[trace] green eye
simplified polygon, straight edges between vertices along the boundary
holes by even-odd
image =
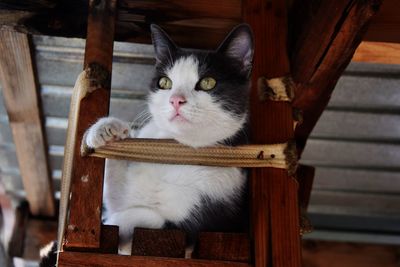
[[[200,82],[200,86],[202,90],[209,90],[213,89],[216,85],[216,80],[214,78],[210,77],[205,77],[207,78],[203,78]]]
[[[171,89],[172,87],[172,81],[167,77],[161,77],[158,82],[159,88],[164,89]]]

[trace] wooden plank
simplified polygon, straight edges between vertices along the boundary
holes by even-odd
[[[352,60],[358,62],[378,63],[385,64],[400,64],[400,39],[398,43],[373,42],[367,42],[365,41],[360,44],[355,53]],[[399,6],[399,12],[400,10],[400,4]]]
[[[250,115],[252,142],[257,143],[274,143],[285,142],[294,138],[293,127],[292,108],[290,104],[286,102],[260,101],[257,88],[257,80],[261,77],[272,78],[286,76],[289,72],[289,63],[286,50],[287,44],[287,26],[286,1],[243,1],[243,19],[253,28],[255,44],[255,55],[253,68]],[[269,168],[257,170],[252,170],[250,178],[252,233],[254,240],[254,254],[255,266],[291,267],[300,265],[299,211],[297,194],[298,186],[297,182],[285,171]]]
[[[400,37],[399,33],[400,23],[400,19],[399,15],[400,9],[400,2],[396,0],[385,0],[379,10],[375,18],[373,18],[366,34],[363,39],[369,41],[381,42],[385,42],[400,43]]]
[[[71,173],[72,180],[69,219],[64,244],[64,249],[77,249],[81,248],[85,249],[90,248],[95,249],[100,247],[102,196],[103,188],[104,160],[96,158],[81,158],[80,153],[81,141],[85,131],[100,117],[107,116],[108,112],[110,95],[111,75],[112,58],[116,1],[110,0],[96,1],[92,0],[89,4],[88,33],[86,44],[84,69],[91,69],[90,78],[95,82],[91,84],[93,91],[87,95],[78,103],[79,107],[79,111],[76,136],[71,136],[76,140],[72,143],[73,147],[72,166],[64,166],[73,173]]]
[[[167,2],[159,0],[153,1],[120,0],[117,11],[116,34],[116,40],[122,41],[150,43],[149,23],[157,23],[165,29],[179,45],[188,47],[205,48],[215,48],[233,26],[241,21],[241,0],[226,0],[214,1],[210,0],[188,1],[171,0]],[[0,27],[11,27],[16,30],[47,35],[70,37],[85,37],[87,10],[86,1],[82,0],[72,2],[68,1],[54,1],[33,1],[25,4],[18,1],[9,1],[5,4],[0,3],[0,9],[4,9],[0,14]],[[195,32],[195,35],[187,35],[186,32]]]
[[[395,267],[399,266],[398,257],[400,250],[399,246],[388,246],[368,244],[356,243],[335,242],[317,241],[305,240],[303,243],[303,267],[345,267],[349,266],[354,267]]]
[[[157,257],[132,256],[128,256],[105,254],[83,253],[75,252],[60,252],[60,262],[59,267],[76,267],[80,266],[113,267],[128,267],[135,266],[158,267],[250,267],[250,264],[236,262],[218,261],[212,261],[193,259],[177,259]]]
[[[371,0],[362,2],[349,0],[329,1],[309,1],[305,3],[299,0],[295,2],[293,25],[295,25],[291,55],[292,74],[297,84],[296,96],[293,105],[303,111],[303,123],[296,130],[296,139],[299,150],[303,150],[307,139],[310,133],[328,102],[338,79],[350,61],[366,30],[369,22],[376,12],[382,1]]]
[[[158,257],[181,258],[185,258],[186,236],[184,231],[180,230],[166,229],[151,229],[135,228],[134,235],[133,233],[132,250],[131,255],[140,256],[153,256]]]
[[[192,257],[194,258],[212,260],[232,261],[243,262],[250,262],[251,258],[251,247],[250,240],[247,233],[230,233],[208,232],[200,232],[197,243],[194,251]]]
[[[24,34],[14,32],[5,30],[0,30],[0,48],[3,52],[0,56],[0,74],[3,90],[3,94],[11,128],[13,133],[18,161],[25,189],[32,214],[36,215],[51,216],[55,216],[55,206],[52,183],[47,162],[47,158],[46,143],[43,134],[43,129],[36,85],[30,50],[28,37]]]

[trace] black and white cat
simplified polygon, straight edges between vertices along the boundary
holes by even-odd
[[[155,73],[148,99],[148,109],[152,118],[139,130],[131,130],[128,123],[112,117],[102,118],[88,129],[85,142],[90,147],[97,148],[110,141],[128,138],[172,138],[183,144],[194,147],[210,146],[222,143],[233,145],[243,142],[244,129],[248,115],[249,80],[253,54],[253,39],[249,26],[243,24],[234,28],[216,51],[193,51],[179,48],[159,26],[151,25],[151,31],[156,57]],[[236,168],[140,163],[124,161],[107,160],[106,167],[103,204],[105,204],[104,223],[119,226],[121,244],[120,253],[129,254],[132,235],[135,227],[157,228],[174,227],[185,230],[193,238],[199,230],[236,230],[243,227],[246,221],[245,208],[246,175],[243,170]]]
[[[251,30],[248,25],[242,24],[233,29],[216,51],[196,51],[179,48],[160,27],[152,24],[151,29],[156,58],[155,73],[148,98],[148,109],[152,118],[139,130],[131,130],[129,123],[112,117],[102,118],[87,130],[84,140],[89,147],[97,148],[110,141],[128,138],[172,138],[183,144],[194,147],[211,146],[217,144],[237,145],[245,142],[245,127],[248,115],[248,101],[253,52],[253,39]],[[247,224],[246,175],[242,169],[236,168],[141,163],[124,161],[106,160],[106,167],[103,202],[105,206],[103,220],[105,224],[118,225],[120,234],[120,254],[130,254],[131,239],[135,227],[156,228],[177,228],[185,230],[192,241],[200,230],[215,231],[231,231],[244,230]]]

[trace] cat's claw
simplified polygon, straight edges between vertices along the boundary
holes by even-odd
[[[121,140],[126,138],[130,136],[130,129],[129,124],[123,121],[115,118],[107,117],[101,119],[89,128],[86,134],[86,146],[93,148],[97,148],[103,146],[108,142],[116,140]]]

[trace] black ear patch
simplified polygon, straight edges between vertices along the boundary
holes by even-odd
[[[232,30],[221,44],[217,50],[218,53],[222,53],[231,58],[241,63],[243,70],[248,72],[251,70],[254,51],[254,46],[253,35],[250,26],[246,24],[240,24]]]
[[[177,49],[177,47],[175,44],[163,29],[161,29],[158,25],[154,24],[151,24],[151,35],[153,44],[155,49],[155,53],[157,62],[158,63],[170,60],[172,59]]]

